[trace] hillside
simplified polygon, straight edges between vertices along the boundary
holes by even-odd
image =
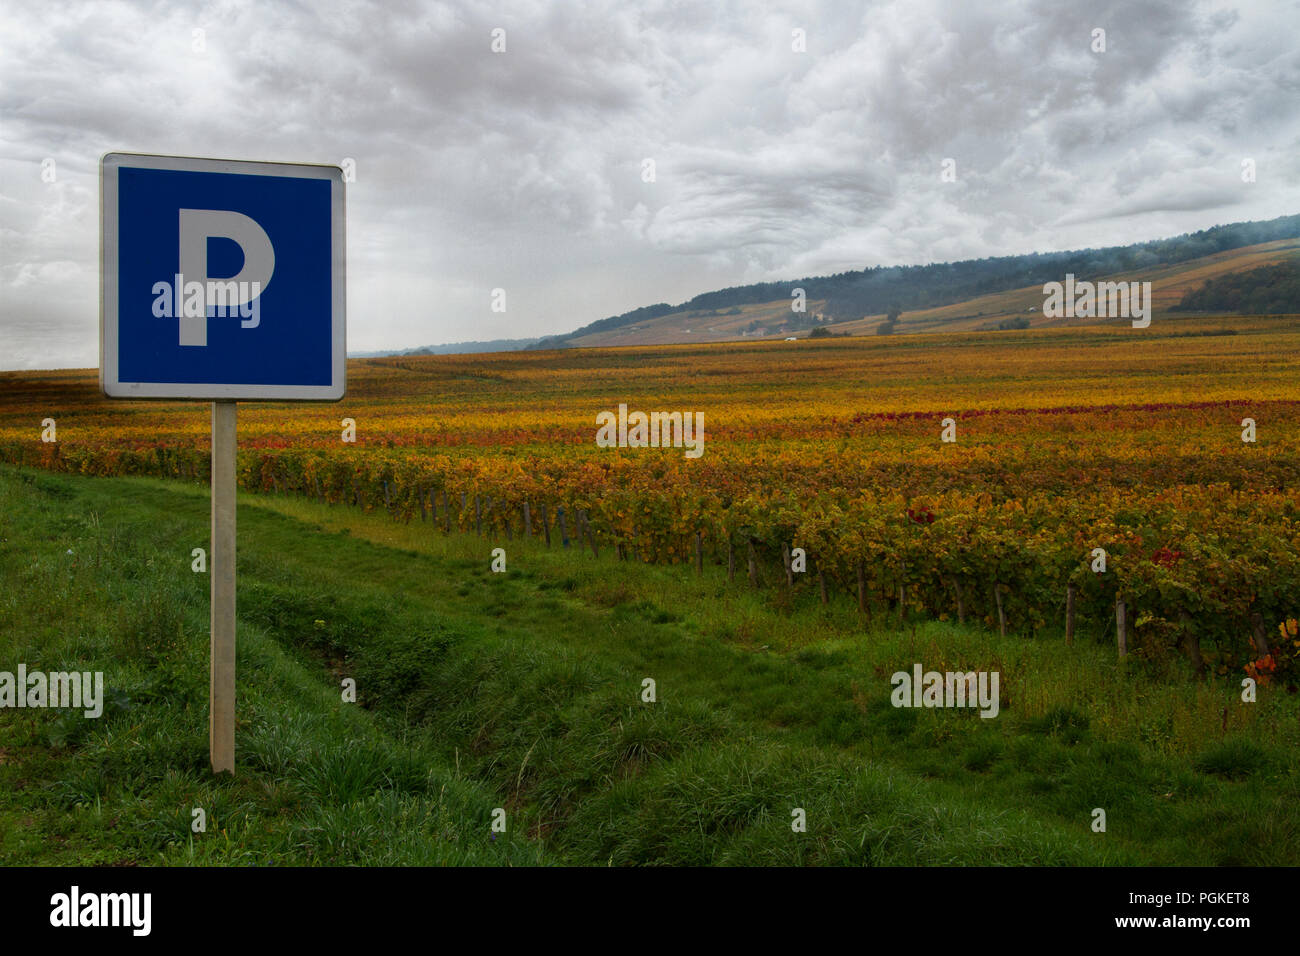
[[[739,340],[749,338],[805,337],[815,325],[828,324],[837,332],[874,335],[890,303],[904,308],[897,332],[941,332],[996,328],[1000,321],[1029,317],[1031,327],[1088,321],[1042,319],[1042,283],[1062,279],[1067,272],[1092,280],[1151,280],[1156,313],[1164,314],[1208,279],[1300,258],[1300,215],[1262,223],[1232,224],[1179,238],[1110,249],[1044,254],[843,274],[742,287],[703,294],[678,307],[660,303],[592,323],[567,335],[542,339],[529,348],[626,346]],[[804,288],[808,297],[804,314],[791,311],[790,289]],[[853,311],[857,304],[878,302],[881,308]],[[1243,241],[1269,235],[1268,241]]]
[[[765,335],[745,335],[745,328],[756,322],[777,329],[792,317],[789,298],[742,307],[732,314],[710,315],[707,310],[679,310],[632,325],[573,337],[566,342],[573,347],[623,346],[726,341],[748,338],[776,339],[792,335],[802,338],[808,336],[808,330],[773,331]],[[1105,275],[1101,280],[1151,280],[1155,314],[1164,316],[1188,294],[1208,280],[1282,262],[1300,262],[1300,239],[1284,239],[1228,251],[1173,265]],[[971,331],[996,327],[998,321],[1027,316],[1032,328],[1109,321],[1104,319],[1045,319],[1041,314],[1043,295],[1041,284],[986,295],[940,307],[903,313],[897,333]],[[826,323],[833,332],[855,335],[873,334],[885,316],[884,312],[846,321]],[[808,300],[808,315],[817,315],[826,307],[826,300]]]
[[[1300,239],[1286,239],[1215,254],[1174,265],[1106,275],[1098,278],[1113,281],[1148,281],[1152,282],[1153,314],[1165,316],[1189,293],[1200,288],[1206,281],[1276,263],[1300,260]],[[898,332],[936,332],[971,331],[996,324],[1000,320],[1024,315],[1030,318],[1030,328],[1109,322],[1109,319],[1043,318],[1041,311],[1044,296],[1040,284],[989,295],[943,307],[903,314]],[[871,334],[885,317],[882,313],[855,321],[836,324],[832,330],[854,334]]]

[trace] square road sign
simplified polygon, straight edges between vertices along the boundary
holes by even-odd
[[[101,160],[101,388],[109,397],[223,400],[339,400],[346,388],[344,183],[338,166],[252,162],[110,153]]]

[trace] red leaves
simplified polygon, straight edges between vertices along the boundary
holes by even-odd
[[[1166,547],[1162,547],[1155,552],[1151,558],[1152,563],[1159,565],[1168,569],[1172,569],[1183,556],[1183,552],[1170,549]]]
[[[933,524],[935,518],[935,514],[929,505],[922,505],[915,509],[909,507],[906,512],[909,519],[914,523],[920,525],[926,525]]]

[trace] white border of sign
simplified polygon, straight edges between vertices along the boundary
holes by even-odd
[[[208,400],[300,400],[339,401],[346,393],[346,233],[343,170],[337,166],[309,164],[258,162],[111,152],[100,157],[101,226],[100,385],[105,395],[114,398],[162,398]],[[270,385],[214,383],[153,383],[123,382],[118,379],[118,170],[122,167],[325,179],[330,181],[332,234],[331,317],[333,358],[331,385]]]

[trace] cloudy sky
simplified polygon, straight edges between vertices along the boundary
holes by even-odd
[[[753,3],[738,0],[569,2],[151,3],[0,0],[0,369],[98,365],[98,160],[108,150],[301,162],[355,163],[356,180],[347,187],[350,351],[560,332],[639,306],[732,285],[862,268],[1124,243],[1300,210],[1300,2],[1116,3],[1005,2]],[[491,311],[492,289],[505,288],[507,312]],[[956,182],[940,181],[946,158],[955,160]],[[1255,162],[1256,183],[1241,182],[1245,158]],[[1094,52],[1096,28],[1105,29],[1105,52]],[[491,49],[496,29],[504,30],[505,52]]]

